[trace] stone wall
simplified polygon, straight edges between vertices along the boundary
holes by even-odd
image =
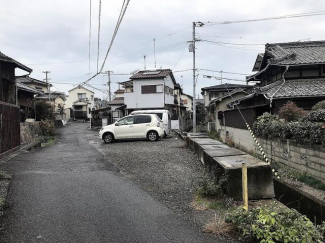
[[[25,123],[20,123],[20,138],[21,144],[27,143],[35,141],[38,137],[42,135],[41,128],[40,130],[39,122],[23,122]]]
[[[274,161],[284,164],[294,169],[308,174],[325,182],[325,148],[315,145],[316,146],[300,145],[292,140],[280,141],[282,140],[267,140],[259,137],[258,139],[265,152],[267,157],[273,162]],[[234,146],[248,153],[260,155],[260,152],[248,130],[226,127],[222,126],[218,131],[223,142],[226,142],[227,139],[234,143]]]
[[[267,157],[274,161],[285,164],[299,171],[304,172],[308,174],[325,182],[325,149],[318,145],[313,146],[299,145],[295,141],[291,140],[286,140],[285,142],[278,140],[269,140],[258,138],[262,147],[263,147]]]

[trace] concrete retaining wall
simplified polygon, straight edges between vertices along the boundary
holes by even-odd
[[[42,134],[39,124],[39,122],[23,122],[25,123],[20,123],[20,136],[21,144],[27,143],[35,141],[37,137],[41,136]]]
[[[275,161],[286,165],[290,167],[299,171],[304,172],[308,174],[325,182],[325,149],[320,146],[314,146],[300,145],[295,142],[296,141],[290,140],[283,141],[279,140],[267,140],[262,138],[258,138],[259,141],[265,152],[267,157],[273,162]],[[247,130],[233,128],[227,127],[222,127],[222,129],[219,129],[221,139],[225,141],[229,139],[234,142],[234,145],[238,148],[252,154],[261,154],[250,134]]]

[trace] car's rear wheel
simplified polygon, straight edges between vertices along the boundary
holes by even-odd
[[[153,141],[157,141],[159,138],[158,133],[155,131],[149,131],[147,135],[148,140]]]
[[[114,139],[114,137],[112,133],[105,133],[103,136],[103,138],[104,142],[108,144],[109,143],[111,143]]]

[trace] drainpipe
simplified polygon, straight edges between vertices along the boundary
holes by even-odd
[[[272,104],[273,98],[278,91],[282,88],[286,81],[284,77],[285,73],[288,71],[289,67],[289,65],[286,65],[286,69],[283,73],[282,75],[283,83],[281,85],[274,93],[270,98],[270,114],[272,114]]]

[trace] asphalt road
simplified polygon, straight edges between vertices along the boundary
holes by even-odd
[[[108,162],[96,148],[90,145],[85,135],[97,134],[87,129],[88,124],[71,124],[67,127],[58,129],[58,140],[55,145],[19,155],[6,162],[0,164],[0,169],[13,174],[8,197],[8,207],[4,213],[1,235],[1,242],[11,243],[26,242],[101,242],[118,243],[137,242],[141,243],[150,242],[216,242],[216,238],[204,234],[194,224],[179,217],[120,173],[118,168]]]

